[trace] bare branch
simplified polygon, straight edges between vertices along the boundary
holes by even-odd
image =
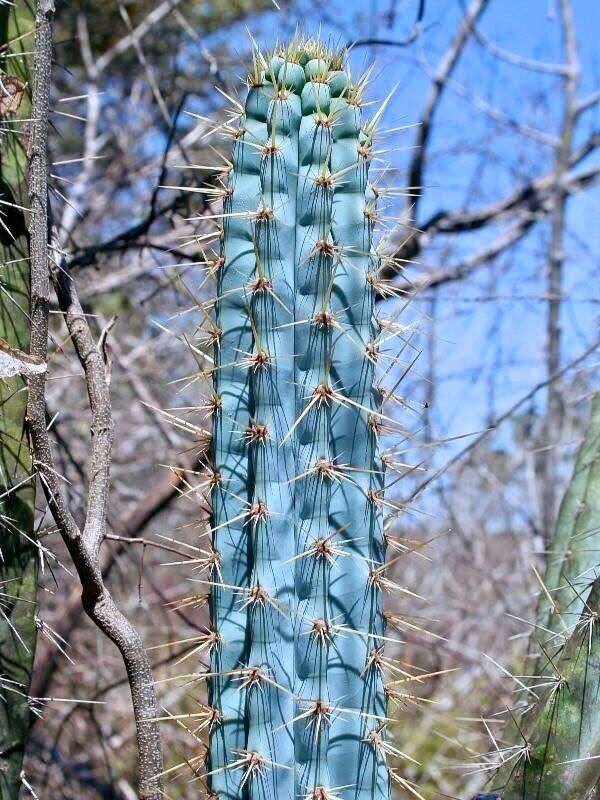
[[[546,74],[559,75],[563,76],[567,73],[569,68],[568,64],[559,64],[548,62],[544,62],[539,60],[526,57],[508,50],[497,45],[481,32],[478,27],[474,24],[472,28],[473,38],[486,50],[499,59],[520,68],[540,73]]]
[[[429,139],[431,134],[433,119],[446,86],[447,81],[456,66],[471,32],[473,24],[481,15],[490,0],[473,0],[470,5],[450,45],[439,63],[434,76],[433,84],[421,115],[417,134],[415,154],[408,172],[408,186],[421,187]],[[414,199],[411,217],[416,218],[419,196]],[[393,241],[393,232],[390,237]]]
[[[509,212],[517,211],[515,224],[501,233],[488,245],[459,263],[441,269],[425,272],[413,281],[405,281],[395,285],[398,290],[405,293],[418,292],[461,279],[489,263],[508,248],[520,241],[533,225],[550,212],[553,186],[557,178],[553,172],[513,193],[503,200],[473,212],[440,213],[415,234],[413,247],[417,246],[419,250],[410,250],[413,258],[437,233],[452,234],[477,230],[498,221]],[[600,167],[594,166],[568,177],[564,181],[564,189],[568,196],[595,184],[600,174]],[[393,264],[382,270],[382,278],[389,279],[397,272]]]
[[[502,253],[522,239],[538,219],[534,213],[523,214],[520,220],[513,226],[504,231],[488,245],[462,261],[456,264],[446,268],[423,273],[416,280],[403,283],[396,287],[399,291],[409,293],[416,293],[465,278],[478,269],[489,264]]]
[[[96,62],[96,68],[99,73],[105,70],[108,65],[118,56],[125,52],[131,47],[138,44],[149,31],[175,8],[182,0],[163,0],[153,11],[148,14],[142,22],[103,54]]]
[[[539,382],[505,411],[494,419],[489,426],[477,436],[464,448],[458,452],[441,467],[418,486],[405,503],[409,502],[421,495],[425,488],[440,477],[476,447],[503,423],[510,418],[525,404],[541,390],[547,387],[550,382],[558,381],[571,370],[579,366],[593,353],[597,351],[600,345],[600,340],[597,340],[563,368],[556,373]]]
[[[139,536],[153,519],[170,505],[173,500],[178,497],[186,472],[196,467],[205,450],[205,446],[200,448],[200,453],[185,455],[174,461],[174,467],[165,475],[160,477],[141,498],[135,506],[121,515],[118,519],[109,524],[110,529],[116,532],[123,538],[134,538]],[[36,671],[33,679],[32,694],[37,697],[48,696],[60,654],[54,647],[43,647],[36,660]],[[54,629],[64,640],[69,641],[80,620],[82,608],[79,589],[74,589],[67,597],[62,607],[60,618],[55,622]],[[99,562],[103,581],[107,579],[117,558],[124,548],[124,545],[101,550]]]
[[[81,582],[83,606],[90,617],[117,646],[125,663],[132,695],[139,753],[140,797],[146,800],[160,800],[162,793],[158,776],[162,768],[162,758],[156,701],[149,662],[138,632],[121,613],[103,582],[99,561],[99,549],[105,532],[112,439],[112,411],[102,356],[96,347],[73,286],[65,272],[61,271],[55,281],[58,299],[79,359],[84,369],[92,418],[92,438],[88,505],[83,533],[78,527],[68,507],[54,462],[45,416],[45,372],[30,377],[27,416],[34,463],[55,521],[70,554]],[[47,356],[49,301],[47,173],[47,146],[52,54],[52,21],[51,4],[39,1],[36,16],[35,72],[32,108],[33,123],[29,154],[29,174],[32,308],[31,356],[46,362]]]
[[[424,17],[425,11],[426,0],[419,0],[416,19],[406,39],[400,40],[377,38],[364,38],[351,41],[346,45],[349,50],[367,46],[405,47],[416,41],[422,30],[422,22]]]

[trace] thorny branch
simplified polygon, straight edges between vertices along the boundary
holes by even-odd
[[[53,277],[59,304],[85,376],[92,419],[88,498],[84,528],[80,530],[65,499],[54,462],[45,416],[45,373],[32,376],[29,386],[27,416],[34,463],[55,521],[75,566],[81,582],[83,606],[90,617],[118,648],[124,660],[131,690],[136,723],[139,758],[139,796],[145,800],[158,800],[162,795],[158,776],[162,768],[162,759],[156,701],[149,661],[138,632],[119,610],[103,581],[99,560],[100,547],[105,534],[113,428],[108,382],[101,353],[97,349],[71,280],[61,268]],[[36,45],[32,113],[33,120],[29,157],[29,172],[31,264],[31,355],[46,362],[47,352],[50,287],[48,261],[47,145],[52,56],[52,4],[39,2],[36,15]]]

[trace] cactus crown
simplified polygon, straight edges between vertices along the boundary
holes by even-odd
[[[226,126],[233,143],[223,192],[221,255],[209,261],[217,282],[213,344],[211,535],[219,571],[213,575],[210,603],[211,622],[209,704],[215,708],[205,778],[212,796],[230,800],[241,798],[388,799],[391,779],[386,758],[397,754],[386,738],[386,686],[393,662],[384,655],[385,629],[381,592],[395,587],[386,574],[383,516],[384,464],[379,453],[378,436],[389,424],[380,407],[392,394],[377,387],[374,368],[400,328],[377,323],[373,311],[381,261],[373,242],[380,193],[367,180],[380,111],[369,124],[362,119],[361,103],[367,77],[351,80],[345,53],[313,38],[299,38],[265,56],[255,48],[245,104],[234,109],[240,123]]]

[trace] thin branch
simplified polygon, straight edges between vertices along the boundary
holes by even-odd
[[[560,64],[542,61],[524,56],[505,49],[497,45],[481,32],[478,27],[474,24],[472,28],[473,39],[481,46],[497,58],[520,68],[544,74],[563,75],[567,73],[569,68],[568,64]],[[461,4],[464,8],[463,0],[461,0]]]
[[[347,45],[348,50],[355,49],[361,47],[379,46],[394,47],[406,47],[415,41],[422,31],[422,22],[424,17],[425,11],[426,0],[419,0],[416,19],[408,35],[405,39],[401,40],[377,38],[366,38],[350,41]]]
[[[147,33],[179,4],[182,0],[163,0],[153,11],[148,14],[140,24],[98,58],[96,62],[96,66],[98,73],[103,72],[110,63],[118,56],[125,52],[131,47],[139,43]]]
[[[489,0],[473,0],[460,24],[458,31],[456,32],[450,45],[439,63],[435,73],[431,89],[421,116],[417,134],[415,154],[410,165],[408,175],[408,186],[421,186],[427,152],[427,148],[432,130],[432,123],[448,80],[455,68],[472,31],[472,26],[485,10]],[[415,219],[419,197],[414,199],[412,215]]]
[[[466,446],[458,452],[441,467],[418,486],[412,493],[409,499],[405,501],[405,505],[412,501],[422,494],[426,487],[439,478],[475,448],[504,422],[513,416],[516,411],[529,401],[541,390],[547,387],[550,382],[559,380],[571,370],[578,366],[600,347],[600,340],[597,340],[563,368],[553,375],[539,382],[524,395],[505,411],[494,419],[489,426]]]
[[[444,215],[424,226],[420,246],[425,246],[435,233],[456,233],[477,230],[500,219],[507,212],[522,205],[524,209],[516,218],[515,224],[501,233],[488,245],[462,261],[444,268],[425,272],[412,281],[405,281],[394,284],[397,290],[404,293],[416,293],[464,278],[478,269],[487,265],[495,258],[522,239],[532,226],[548,213],[551,200],[551,189],[550,176],[545,176],[511,195],[505,200],[471,213],[467,212]],[[600,167],[594,166],[580,172],[564,181],[564,188],[569,195],[595,184],[600,176]],[[396,271],[393,264],[382,270],[382,277],[388,279],[394,275]]]
[[[178,497],[186,471],[196,467],[206,448],[202,446],[199,454],[189,454],[174,461],[175,465],[167,474],[154,483],[133,508],[126,511],[116,520],[109,523],[109,528],[123,537],[132,538],[138,537],[155,517],[168,507],[173,500]],[[55,648],[44,647],[36,659],[36,668],[33,680],[32,695],[43,696],[49,694],[52,680],[60,655]],[[69,641],[78,626],[82,610],[79,590],[75,587],[62,605],[60,619],[55,622],[55,630],[64,640]],[[107,579],[117,558],[124,551],[124,544],[116,547],[102,549],[100,556],[100,566],[103,580]]]
[[[149,214],[144,218],[127,229],[119,233],[102,243],[84,248],[70,259],[69,268],[71,272],[75,269],[94,264],[99,254],[112,252],[116,249],[122,249],[134,243],[139,248],[139,239],[146,234],[155,221],[177,211],[186,204],[187,198],[181,193],[167,204],[156,209],[155,214]]]
[[[578,51],[570,0],[560,0],[560,13],[567,67],[564,73],[564,106],[559,141],[556,151],[555,172],[556,176],[550,220],[551,224],[551,237],[547,271],[548,314],[546,328],[546,359],[548,376],[554,375],[558,371],[561,359],[561,317],[564,255],[564,241],[566,222],[566,209],[569,193],[566,186],[566,180],[572,157],[571,153],[577,117],[577,95],[580,71]],[[542,529],[546,542],[552,538],[557,508],[556,490],[558,477],[556,460],[553,453],[546,451],[543,460],[543,484],[541,494],[541,509]],[[551,438],[557,436],[562,428],[562,395],[560,385],[557,381],[550,381],[548,385],[547,432]]]

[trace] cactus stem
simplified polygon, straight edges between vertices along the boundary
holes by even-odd
[[[226,581],[212,586],[211,619],[223,632],[224,644],[211,660],[210,703],[226,709],[224,724],[211,739],[208,786],[224,800],[304,797],[310,800],[389,798],[389,779],[384,762],[365,747],[365,738],[374,726],[384,741],[385,690],[378,672],[406,675],[379,651],[380,667],[359,678],[372,653],[387,641],[379,591],[393,586],[385,576],[384,516],[380,506],[385,465],[377,451],[377,435],[396,428],[395,421],[381,413],[380,400],[396,398],[374,385],[376,363],[397,364],[382,348],[401,328],[377,329],[373,316],[374,295],[379,285],[372,236],[376,224],[385,223],[367,183],[374,137],[386,103],[365,126],[358,111],[372,70],[352,80],[346,70],[344,57],[313,41],[297,39],[265,60],[255,48],[244,117],[238,129],[229,118],[218,132],[233,139],[233,176],[226,197],[220,186],[206,196],[224,201],[224,263],[205,265],[218,276],[215,312],[221,335],[209,332],[216,354],[215,384],[223,399],[215,429],[212,459],[226,477],[213,492],[212,532]],[[329,573],[341,556],[352,558],[330,583]],[[352,782],[332,790],[324,787],[342,783],[351,764]],[[201,567],[210,574],[216,570],[208,554]],[[259,675],[271,675],[279,687],[277,693]],[[219,667],[253,664],[233,673]],[[231,680],[237,678],[239,697],[231,691]]]

